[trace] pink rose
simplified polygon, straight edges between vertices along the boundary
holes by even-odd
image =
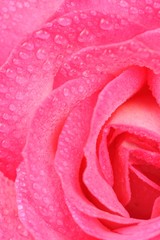
[[[160,46],[160,2],[149,0],[114,0],[88,1],[84,0],[66,1],[41,0],[15,1],[1,1],[0,6],[1,40],[0,73],[1,111],[0,124],[1,139],[0,150],[1,154],[0,163],[0,238],[6,240],[83,240],[101,239],[106,240],[160,240],[160,107]]]

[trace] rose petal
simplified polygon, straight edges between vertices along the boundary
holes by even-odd
[[[157,198],[154,203],[152,210],[151,218],[159,217],[160,215],[160,197],[157,197]]]
[[[63,193],[59,179],[54,169],[53,163],[58,137],[65,119],[69,113],[79,102],[93,94],[96,91],[100,90],[111,78],[110,76],[106,79],[94,79],[92,75],[92,80],[84,78],[72,80],[68,82],[58,89],[53,91],[52,95],[48,97],[41,107],[37,110],[28,138],[24,153],[25,166],[27,178],[26,185],[22,190],[24,193],[26,186],[30,192],[30,196],[34,201],[34,209],[37,205],[39,209],[39,213],[45,222],[51,226],[55,230],[65,235],[67,231],[67,236],[71,238],[75,236],[80,239],[84,238],[89,239],[74,222],[68,211],[68,209],[64,202]],[[17,192],[21,191],[20,184],[21,177],[17,183]],[[25,219],[21,219],[27,228],[28,225]],[[23,213],[29,207],[27,203],[24,207]],[[20,194],[19,200],[23,200],[23,198]],[[51,207],[50,211],[47,210],[50,205]],[[62,226],[63,227],[59,227],[59,221]],[[32,219],[31,212],[29,217]],[[81,80],[81,89],[79,83]],[[74,95],[72,92],[74,86]],[[59,216],[57,216],[59,211]]]
[[[19,214],[21,221],[25,224],[26,228],[30,231],[36,240],[42,240],[46,239],[51,240],[55,239],[58,240],[65,239],[63,240],[68,240],[76,234],[77,239],[83,239],[81,238],[87,239],[91,239],[85,235],[76,225],[71,218],[70,214],[67,209],[64,201],[63,194],[60,184],[56,175],[54,178],[55,182],[54,190],[56,195],[51,205],[45,193],[45,188],[42,188],[43,186],[33,182],[33,188],[36,190],[32,199],[29,189],[31,187],[29,183],[27,178],[26,169],[23,162],[19,167],[18,176],[16,180],[17,192],[17,198],[18,202]],[[37,193],[38,188],[42,189],[42,200],[45,204],[45,207],[42,208],[41,205],[35,205],[35,201],[41,197]],[[53,222],[49,224],[46,222],[44,218],[47,218],[48,211],[52,214]],[[69,231],[72,229],[72,232]]]
[[[13,182],[9,180],[1,173],[0,174],[0,223],[0,227],[1,225],[0,232],[0,238],[5,240],[12,239],[23,240],[27,239],[29,240],[33,240],[33,238],[30,233],[26,230],[22,224],[19,219],[17,208],[16,199],[15,189],[14,182]]]
[[[110,155],[114,174],[114,189],[119,200],[124,206],[129,202],[131,197],[131,193],[129,177],[129,152],[126,145],[128,144],[126,143],[118,143],[117,140],[115,144],[114,142],[111,150],[110,148]],[[124,160],[125,158],[125,162]]]
[[[160,74],[158,74],[150,73],[148,79],[148,83],[153,95],[155,98],[158,104],[160,105],[160,98],[159,94],[160,90]]]
[[[153,204],[155,200],[160,194],[160,187],[156,186],[158,185],[154,183],[150,180],[146,178],[143,174],[138,171],[133,167],[130,166],[130,183],[132,195],[131,196],[131,200],[127,206],[126,205],[126,209],[130,212],[131,216],[134,216],[135,218],[148,219],[152,216],[151,215]]]
[[[101,29],[99,23],[102,17],[105,17],[113,26],[119,22],[117,18],[112,19],[109,15],[105,15],[98,13],[94,15],[90,12],[83,13],[83,18],[81,12],[67,14],[66,15],[47,23],[45,27],[31,35],[26,41],[19,45],[17,49],[13,51],[8,62],[2,67],[0,75],[1,80],[0,91],[2,92],[1,113],[1,127],[0,125],[2,141],[1,149],[2,153],[0,169],[9,177],[14,179],[16,174],[15,170],[21,160],[21,151],[24,146],[29,125],[35,110],[42,100],[51,92],[53,84],[53,79],[62,63],[64,57],[69,56],[76,51],[87,46],[90,41],[90,36],[93,45],[98,45],[126,39],[131,37],[143,30],[144,29],[131,23],[127,22],[128,26],[134,30],[122,35],[121,32],[124,32],[125,27],[121,22],[115,33],[114,27],[113,27],[107,31],[107,35],[105,29]],[[67,69],[67,74],[64,78],[62,74],[58,75],[55,80],[57,86],[70,79],[79,77],[79,69],[75,70],[72,66],[71,69]],[[85,30],[86,21],[90,23]],[[83,70],[80,74],[85,73],[86,69]],[[68,23],[64,30],[64,24]],[[81,62],[73,57],[75,61]],[[119,40],[119,35],[123,37]],[[75,19],[79,19],[78,23]],[[67,66],[66,62],[63,66]]]
[[[107,136],[109,132],[108,128],[107,130],[106,128],[105,131],[103,129],[102,133],[102,137],[99,144],[98,155],[99,163],[100,167],[100,171],[102,171],[102,173],[107,182],[113,187],[114,180],[113,171],[109,155],[108,148],[106,140]]]
[[[108,84],[101,92],[98,99],[93,116],[90,133],[85,149],[85,155],[87,159],[87,166],[86,170],[84,174],[84,181],[87,187],[96,198],[112,211],[117,212],[120,214],[126,214],[125,210],[118,201],[116,196],[112,189],[104,180],[99,173],[96,164],[96,159],[97,159],[95,151],[96,151],[96,140],[102,126],[116,108],[129,97],[131,96],[143,86],[144,82],[144,70],[137,68],[132,68],[123,73]],[[108,194],[109,198],[105,198]]]
[[[159,107],[151,93],[147,88],[145,88],[141,91],[116,110],[112,116],[109,123],[108,122],[109,126],[111,121],[111,125],[117,125],[130,126],[130,128],[141,129],[141,131],[145,132],[146,130],[146,136],[150,139],[157,140],[159,143],[159,141],[160,123],[159,118],[160,120],[160,111]],[[145,138],[144,134],[143,135]]]
[[[160,6],[158,2],[142,0],[140,1],[136,0],[132,1],[128,0],[116,0],[112,1],[108,0],[101,0],[97,2],[93,0],[77,0],[73,2],[72,0],[69,0],[65,1],[61,8],[61,12],[72,11],[79,9],[81,10],[88,9],[110,14],[110,15],[114,14],[119,15],[120,19],[124,17],[130,21],[135,22],[141,25],[142,25],[148,29],[157,28],[160,26],[159,20],[160,16],[159,14]]]
[[[9,1],[2,0],[0,3],[0,26],[1,24],[0,33],[1,38],[0,45],[1,52],[0,59],[0,64],[1,66],[9,55],[11,51],[23,38],[27,36],[27,34],[31,33],[41,26],[46,20],[54,14],[54,13],[59,7],[63,1],[64,0],[50,1],[52,0],[46,1],[41,1],[35,0],[25,1],[21,0]]]
[[[88,206],[88,214],[91,210],[92,207],[92,215],[95,211],[89,202],[85,197],[79,181],[79,177],[80,165],[82,160],[83,154],[83,147],[87,138],[89,130],[91,114],[93,110],[95,99],[93,98],[85,100],[82,104],[77,106],[70,114],[67,119],[65,123],[58,141],[58,146],[55,158],[56,169],[60,177],[62,182],[63,190],[65,194],[67,204],[76,222],[79,223],[82,229],[93,236],[102,238],[102,236],[109,237],[115,239],[127,239],[127,238],[119,236],[113,233],[109,233],[109,230],[102,225],[97,219],[92,217],[88,217],[83,213],[76,209],[83,205],[83,212],[87,212],[87,204]],[[84,115],[85,117],[85,123],[84,120]],[[85,202],[85,204],[82,203]]]

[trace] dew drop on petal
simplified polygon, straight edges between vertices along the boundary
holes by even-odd
[[[64,96],[68,96],[69,94],[69,90],[66,88],[65,87],[63,91],[64,95]]]
[[[58,19],[58,23],[62,26],[69,26],[71,24],[72,20],[70,18],[64,17],[62,17]]]
[[[111,23],[109,23],[109,21],[103,18],[102,18],[100,22],[100,28],[103,30],[110,30],[112,27]]]
[[[45,40],[49,39],[50,35],[47,31],[43,30],[40,30],[35,33],[36,38],[43,39],[41,40]]]
[[[128,3],[126,1],[122,0],[120,2],[120,6],[122,7],[126,7],[124,8],[128,7]]]
[[[24,43],[23,43],[22,47],[23,47],[27,50],[31,51],[35,48],[34,47],[33,43],[26,42]]]
[[[6,71],[6,76],[10,78],[14,78],[16,75],[15,71],[12,69],[8,68]]]
[[[37,58],[43,60],[47,58],[47,54],[46,50],[45,50],[41,48],[39,49],[38,50],[36,54]]]
[[[24,52],[20,52],[19,55],[21,59],[28,59],[29,57],[29,55],[28,54]]]
[[[68,41],[61,35],[57,34],[54,39],[55,43],[62,45],[67,43]]]
[[[9,110],[14,111],[16,110],[16,108],[14,104],[10,104],[9,106]]]
[[[86,29],[84,29],[80,34],[78,38],[78,41],[81,42],[91,42],[93,38],[93,35]]]

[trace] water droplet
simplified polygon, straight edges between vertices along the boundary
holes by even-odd
[[[34,199],[40,199],[40,197],[38,193],[34,193],[34,195],[33,193]]]
[[[68,63],[64,63],[63,67],[68,70],[70,70],[71,67],[70,66]]]
[[[146,4],[152,4],[154,2],[151,0],[146,0]]]
[[[57,221],[57,225],[62,226],[64,225],[63,221],[59,219]]]
[[[120,2],[120,6],[123,7],[128,7],[128,3],[126,1],[122,0]]]
[[[77,23],[77,25],[80,21],[79,17],[78,16],[74,16],[74,18],[73,18],[75,23]]]
[[[81,94],[84,90],[84,87],[80,85],[78,88],[78,90]]]
[[[1,24],[1,28],[4,30],[5,29],[7,29],[7,25],[5,24]]]
[[[152,7],[147,6],[145,9],[145,12],[148,13],[153,13],[153,11]]]
[[[52,69],[53,65],[50,61],[45,61],[47,62],[44,62],[43,66],[43,70],[48,71],[51,69]]]
[[[9,115],[5,113],[3,115],[3,119],[8,120],[9,119]]]
[[[47,53],[45,49],[40,48],[37,52],[36,55],[38,59],[43,60],[47,58]]]
[[[21,233],[22,236],[27,237],[29,236],[29,234],[27,230],[23,230]]]
[[[17,2],[16,5],[18,8],[22,8],[23,6],[21,2]]]
[[[59,35],[56,35],[54,39],[55,43],[60,44],[62,45],[67,43],[68,42],[63,36],[58,34]]]
[[[89,70],[85,70],[82,74],[84,77],[88,77],[90,73]]]
[[[45,40],[49,39],[50,35],[47,31],[43,30],[40,30],[36,32],[35,35],[36,37],[40,39]]]
[[[15,111],[16,109],[15,105],[14,104],[10,104],[9,107],[9,108],[11,111]]]
[[[33,183],[33,189],[38,190],[41,188],[39,184],[35,183]]]
[[[9,9],[11,12],[15,12],[16,11],[16,7],[14,6],[10,6]]]
[[[15,58],[13,58],[13,63],[16,65],[20,65],[20,60]]]
[[[65,87],[63,91],[64,95],[64,96],[68,96],[69,94],[69,90],[66,88]]]
[[[5,7],[3,7],[2,10],[4,13],[8,12],[8,9]]]
[[[21,92],[17,92],[15,98],[18,100],[22,100],[24,98],[24,94]]]
[[[20,52],[19,55],[21,59],[25,59],[24,60],[29,58],[29,55],[28,54],[24,52]]]
[[[23,47],[28,50],[31,51],[35,48],[34,47],[33,43],[28,42],[24,42],[26,43],[23,43],[22,47]]]
[[[123,25],[127,25],[127,23],[128,23],[126,19],[121,19],[121,24]]]
[[[32,65],[28,65],[27,68],[28,72],[31,73],[35,70],[34,69]],[[20,73],[21,73],[21,72],[20,71]],[[26,78],[26,80],[27,80],[27,79]]]
[[[69,76],[72,77],[76,75],[77,73],[78,72],[74,69],[71,69],[69,72]]]
[[[25,78],[21,76],[17,76],[16,78],[16,82],[19,84],[23,84],[26,83],[26,79]]]
[[[96,16],[97,14],[98,13],[94,10],[90,10],[92,11],[90,12],[92,16]]]
[[[9,19],[9,14],[5,14],[2,16],[6,19]]]
[[[160,3],[156,2],[155,2],[153,6],[155,9],[159,9],[160,7]]]
[[[9,148],[10,147],[10,143],[6,140],[3,140],[2,143],[2,147],[5,148]]]
[[[64,17],[62,17],[58,19],[58,23],[62,26],[69,26],[71,24],[72,20],[70,18]]]
[[[22,210],[23,208],[23,206],[22,205],[18,205],[17,209],[18,207],[18,210]]]
[[[6,71],[6,76],[10,78],[14,78],[16,75],[15,71],[12,69],[8,68]]]
[[[93,35],[86,29],[84,29],[80,34],[78,38],[79,42],[89,42],[87,41],[91,42],[93,39]]]
[[[4,215],[8,215],[9,214],[9,210],[8,209],[4,209],[3,212]]]
[[[112,29],[112,25],[113,24],[109,23],[109,21],[103,18],[102,18],[100,22],[100,28],[103,30],[108,30]]]
[[[84,13],[81,13],[80,16],[82,19],[86,19],[87,17],[88,16]]]
[[[24,7],[29,8],[30,6],[30,2],[29,4],[26,0],[26,2],[24,2]]]
[[[134,7],[131,7],[130,10],[131,13],[134,14],[138,14],[138,9]]]
[[[6,88],[7,87],[2,84],[0,84],[0,91],[1,93],[5,93],[9,90]]]

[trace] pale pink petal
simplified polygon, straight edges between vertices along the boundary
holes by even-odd
[[[23,39],[30,33],[31,33],[43,25],[46,20],[52,16],[59,7],[63,1],[64,0],[58,0],[54,1],[50,0],[44,1],[35,0],[31,0],[27,1],[19,0],[9,1],[3,0],[1,1],[0,2],[0,26],[1,24],[0,33],[1,38],[0,43],[1,54],[0,57],[0,66],[4,63],[6,59],[9,55],[12,49]]]
[[[34,239],[29,232],[25,229],[23,225],[20,221],[19,219],[17,205],[16,201],[15,186],[14,182],[13,182],[9,180],[1,173],[0,174],[0,238],[4,240],[12,239],[15,240],[23,240],[27,239],[28,240],[32,240]]]
[[[141,130],[145,132],[146,130],[146,136],[150,137],[149,138],[154,140],[154,137],[159,143],[159,139],[160,125],[160,120],[159,122],[160,116],[160,110],[158,105],[156,102],[155,98],[152,96],[151,91],[148,90],[148,88],[145,88],[137,94],[126,102],[126,103],[121,106],[115,111],[110,120],[109,124],[117,125],[130,126],[130,128],[141,128]],[[134,131],[137,132],[137,130]]]

